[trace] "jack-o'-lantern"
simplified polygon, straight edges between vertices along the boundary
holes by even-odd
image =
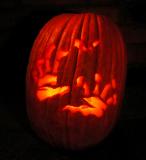
[[[120,33],[116,26],[109,19],[104,16],[100,16],[90,13],[84,13],[82,14],[63,14],[53,18],[43,27],[35,41],[32,49],[27,70],[26,85],[27,109],[30,121],[37,134],[52,145],[69,149],[82,149],[96,144],[99,142],[110,132],[116,121],[120,111],[124,88],[126,68],[126,60],[124,44]]]

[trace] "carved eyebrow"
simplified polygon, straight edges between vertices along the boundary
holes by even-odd
[[[100,41],[99,40],[95,40],[92,44],[92,45],[94,48],[99,45]]]

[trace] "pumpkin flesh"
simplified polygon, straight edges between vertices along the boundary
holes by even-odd
[[[26,80],[26,85],[27,105],[28,115],[31,121],[33,127],[40,136],[52,145],[72,149],[82,149],[96,144],[104,138],[108,134],[115,123],[119,112],[123,95],[125,79],[126,60],[124,44],[120,33],[114,24],[104,16],[98,16],[94,14],[86,13],[88,14],[66,14],[60,15],[52,19],[43,27],[35,41],[32,49],[29,61]]]

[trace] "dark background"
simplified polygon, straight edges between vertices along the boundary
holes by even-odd
[[[58,0],[13,0],[2,0],[0,3],[0,85],[0,160],[11,160],[30,159],[35,160],[50,159],[54,160],[59,159],[63,160],[86,159],[92,160],[93,159],[131,159],[136,158],[140,160],[146,159],[146,99],[146,20],[146,6],[143,1],[137,0],[125,0],[121,1],[115,0]],[[25,95],[25,77],[29,54],[34,40],[38,32],[49,19],[55,15],[67,12],[81,12],[84,11],[91,11],[109,16],[119,27],[126,43],[128,59],[128,67],[125,94],[122,111],[118,123],[109,136],[101,143],[95,147],[86,151],[78,152],[70,152],[51,148],[50,146],[38,138],[32,130],[29,124],[26,112]]]

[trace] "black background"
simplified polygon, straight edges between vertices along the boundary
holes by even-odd
[[[43,5],[39,6],[26,4],[19,1],[1,2],[1,15],[2,19],[0,22],[1,35],[6,35],[6,39],[0,41],[1,42],[0,57],[0,80],[1,87],[0,98],[0,159],[4,160],[11,159],[32,159],[36,160],[41,159],[82,159],[128,159],[137,158],[138,160],[142,159],[146,159],[146,151],[145,147],[146,141],[146,96],[146,59],[139,63],[134,62],[132,65],[128,63],[126,86],[125,95],[123,103],[123,107],[120,118],[116,126],[106,139],[95,147],[82,152],[73,152],[52,148],[47,144],[37,137],[35,133],[31,129],[26,112],[25,95],[25,77],[28,60],[31,48],[34,40],[38,32],[49,19],[55,15],[66,12],[73,12],[75,7],[79,12],[80,8],[85,9],[94,7],[91,2],[86,0],[82,5],[55,5],[49,6]],[[113,1],[109,3],[99,3],[99,7],[109,6],[109,5],[118,7],[122,15],[127,21],[125,25],[132,24],[141,28],[146,28],[146,14],[145,8],[146,6],[143,2],[131,0],[125,0],[121,2]],[[137,48],[142,46],[146,46],[146,42],[144,41],[136,44]],[[12,12],[14,15],[13,19],[9,19],[5,20],[6,15],[11,15]],[[123,19],[122,22],[119,26],[124,24]],[[146,55],[146,51],[141,54]],[[138,38],[143,35],[137,35]],[[10,24],[6,21],[11,21]]]

